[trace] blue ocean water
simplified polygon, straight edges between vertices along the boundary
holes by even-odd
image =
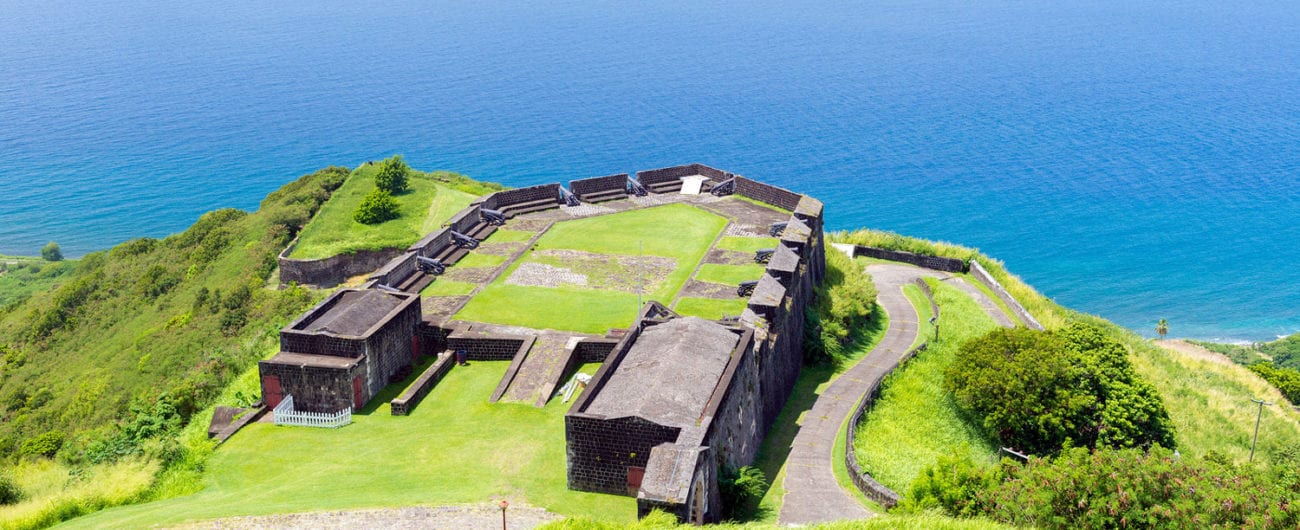
[[[1103,0],[1083,3],[1016,1],[740,2],[435,2],[112,0],[97,2],[0,0],[0,253],[31,254],[52,239],[74,256],[141,235],[162,236],[184,229],[202,212],[226,205],[248,209],[287,180],[327,164],[354,164],[400,152],[421,169],[452,169],[480,179],[522,185],[698,161],[817,195],[827,203],[830,228],[872,227],[980,247],[1059,302],[1143,331],[1167,317],[1174,336],[1263,340],[1300,330],[1300,96],[1300,11],[1293,0],[1252,2]]]

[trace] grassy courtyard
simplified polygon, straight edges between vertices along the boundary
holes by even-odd
[[[454,369],[407,418],[390,416],[387,403],[402,385],[392,385],[347,427],[336,429],[281,427],[259,422],[246,428],[210,456],[199,493],[145,504],[115,508],[69,522],[73,528],[138,528],[230,516],[374,507],[492,502],[503,498],[545,508],[556,513],[591,517],[616,523],[635,520],[634,498],[572,491],[566,488],[563,416],[571,404],[556,400],[540,409],[521,404],[488,404],[487,399],[508,367],[508,362],[478,362]],[[581,371],[592,375],[598,365],[585,365]]]
[[[400,217],[373,225],[362,224],[353,220],[353,213],[364,196],[374,188],[374,177],[378,170],[379,164],[370,164],[355,170],[304,228],[290,257],[298,259],[319,259],[360,250],[373,250],[398,247],[403,248],[420,239],[424,235],[437,229],[451,216],[467,206],[477,196],[437,183],[438,177],[454,181],[449,175],[412,171],[409,181],[410,190],[394,197],[399,206]]]
[[[624,327],[632,321],[640,307],[638,300],[671,302],[726,225],[726,219],[689,205],[672,204],[662,206],[558,223],[539,239],[534,247],[473,299],[456,315],[456,319],[599,334],[611,328]],[[514,275],[522,267],[547,267],[545,271],[562,271],[584,283],[527,284]],[[645,286],[640,297],[637,291],[639,286]]]

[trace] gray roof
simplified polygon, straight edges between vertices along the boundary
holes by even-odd
[[[689,446],[674,444],[662,444],[652,448],[638,494],[639,498],[677,503],[683,503],[687,501],[697,465],[706,449],[699,446]]]
[[[639,336],[600,391],[587,406],[584,412],[613,418],[635,416],[667,426],[684,427],[695,425],[702,414],[730,359],[732,351],[740,340],[737,334],[719,324],[696,317],[683,317],[648,327]]]
[[[797,272],[800,259],[797,253],[783,245],[778,245],[776,250],[769,262],[767,268],[771,270],[786,272]]]
[[[338,293],[336,302],[309,318],[300,329],[307,332],[321,332],[351,336],[362,336],[371,328],[385,319],[386,315],[403,303],[407,298],[395,293],[369,289],[365,290],[345,290]]]
[[[286,352],[280,352],[265,363],[294,366],[305,368],[307,367],[318,368],[335,369],[342,370],[351,368],[360,362],[359,358]]]

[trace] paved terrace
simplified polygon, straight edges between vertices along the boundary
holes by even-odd
[[[834,380],[805,414],[788,456],[784,482],[785,496],[778,519],[781,525],[801,525],[840,520],[865,518],[873,515],[858,500],[857,495],[840,487],[833,473],[835,460],[844,458],[833,451],[835,439],[865,392],[895,368],[916,338],[919,330],[918,315],[903,292],[903,287],[920,277],[937,277],[967,293],[1000,325],[1011,328],[1013,321],[981,291],[960,278],[944,273],[907,265],[875,264],[866,268],[879,290],[878,301],[889,315],[889,328],[877,346],[854,366]]]

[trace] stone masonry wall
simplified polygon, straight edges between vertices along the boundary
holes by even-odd
[[[421,320],[421,308],[418,300],[406,307],[366,340],[366,402],[388,385],[393,375],[403,368],[413,364],[417,347],[416,329]]]
[[[854,255],[907,263],[921,267],[947,272],[960,273],[966,271],[966,265],[962,260],[956,259],[924,255],[907,252],[855,245],[854,250]]]
[[[402,249],[385,249],[373,251],[364,250],[349,254],[342,254],[322,259],[308,260],[289,258],[288,256],[296,245],[296,241],[288,246],[278,257],[280,268],[280,285],[286,285],[292,282],[301,285],[309,285],[325,288],[337,286],[348,278],[368,273],[382,266],[388,261],[402,253]]]
[[[467,352],[469,360],[482,361],[513,360],[527,339],[523,337],[510,335],[466,334],[454,331],[447,339],[447,349],[455,351],[463,350]]]
[[[550,200],[556,203],[557,207],[559,203],[559,183],[554,183],[539,185],[496,192],[483,199],[480,204],[484,208],[495,210],[500,210],[516,204],[535,201]]]
[[[731,174],[702,164],[695,163],[684,165],[636,172],[636,180],[642,184],[648,186],[664,182],[676,181],[685,176],[700,175],[708,177],[716,183],[730,178]]]
[[[776,206],[785,210],[792,211],[797,207],[802,196],[793,192],[777,187],[743,177],[736,177],[736,194],[755,200]]]
[[[575,490],[624,495],[628,495],[628,467],[639,467],[644,468],[654,446],[675,441],[679,435],[680,429],[660,425],[637,417],[608,419],[583,413],[571,414],[565,416],[565,427],[568,474],[568,487]]]
[[[575,180],[570,181],[569,186],[570,191],[581,198],[584,195],[612,191],[625,191],[628,184],[629,175],[625,173],[613,175]]]
[[[353,405],[353,395],[352,380],[363,367],[359,366],[353,371],[315,367],[303,367],[259,361],[259,372],[263,396],[267,396],[266,383],[268,377],[277,377],[283,395],[294,395],[295,409],[316,412],[333,413]]]
[[[712,415],[703,445],[713,448],[719,465],[737,469],[753,462],[767,430],[764,420],[764,405],[762,397],[765,391],[759,374],[760,368],[755,356],[752,340],[748,346],[734,360],[721,383],[725,389],[719,402],[711,403],[706,415]]]

